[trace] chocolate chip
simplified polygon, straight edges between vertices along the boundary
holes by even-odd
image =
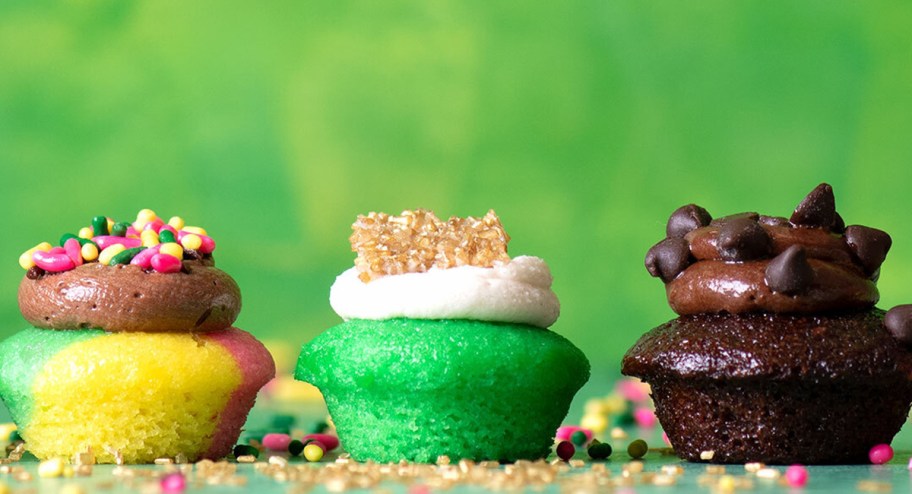
[[[797,206],[790,218],[790,222],[796,226],[813,227],[832,229],[835,223],[836,219],[835,199],[832,188],[829,184],[824,183],[819,185],[808,194]]]
[[[45,272],[43,269],[37,266],[32,266],[26,273],[26,277],[31,280],[35,280],[40,278]]]
[[[683,238],[666,238],[649,249],[646,255],[645,264],[648,271],[653,277],[659,277],[666,283],[671,281],[687,268],[691,260],[689,245]]]
[[[844,221],[840,214],[836,211],[835,216],[834,224],[831,228],[831,232],[840,234],[844,233],[846,226]]]
[[[772,246],[770,237],[760,224],[747,217],[730,220],[724,223],[719,230],[717,245],[721,257],[727,261],[747,261],[762,258],[770,255]]]
[[[886,232],[873,228],[857,225],[853,225],[845,228],[845,239],[848,245],[864,269],[866,274],[870,276],[878,269],[885,259],[888,252],[892,244],[891,237]]]
[[[884,325],[894,338],[905,345],[912,346],[912,304],[906,304],[893,307],[886,314],[884,318]]]
[[[773,259],[769,264],[765,272],[765,281],[771,290],[789,295],[805,292],[812,284],[814,277],[813,269],[808,262],[804,248],[799,245],[792,245]]]
[[[710,226],[721,226],[731,221],[741,219],[748,219],[752,221],[758,221],[760,217],[759,213],[753,212],[743,212],[719,218],[713,219],[710,224]]]
[[[783,217],[773,216],[760,215],[758,219],[759,223],[770,226],[783,226],[787,227],[792,225],[791,224],[788,219]]]
[[[701,227],[706,226],[712,221],[711,215],[703,208],[694,204],[690,204],[681,207],[674,211],[667,222],[666,231],[667,237],[672,238],[681,238],[691,231]]]

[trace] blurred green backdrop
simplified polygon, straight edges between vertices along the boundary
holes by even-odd
[[[912,301],[912,222],[908,221],[912,162],[912,29],[912,4],[905,2],[628,2],[606,1],[524,2],[227,2],[21,1],[0,2],[0,199],[3,203],[0,278],[0,333],[5,336],[26,326],[16,307],[20,252],[42,240],[54,240],[100,214],[131,219],[143,207],[206,227],[218,242],[217,264],[236,278],[244,292],[244,308],[237,325],[263,337],[299,345],[338,320],[328,305],[328,290],[336,275],[351,265],[350,225],[358,213],[425,207],[445,216],[481,215],[493,207],[513,237],[510,253],[540,255],[551,264],[563,313],[554,328],[584,348],[599,375],[616,375],[621,355],[642,332],[672,317],[660,282],[649,277],[642,265],[646,249],[663,236],[666,216],[679,205],[696,201],[717,216],[749,209],[787,216],[805,193],[824,180],[834,184],[840,211],[848,221],[889,230],[896,242],[881,277],[882,307]]]

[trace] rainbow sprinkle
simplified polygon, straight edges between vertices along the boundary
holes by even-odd
[[[175,215],[166,222],[150,209],[144,209],[138,212],[135,222],[117,222],[107,216],[97,216],[92,219],[91,226],[81,228],[77,234],[66,233],[61,237],[57,248],[47,242],[43,242],[25,251],[19,258],[19,265],[29,272],[30,277],[71,270],[85,263],[95,262],[111,266],[126,264],[136,265],[146,271],[162,273],[174,273],[182,271],[182,261],[197,259],[211,255],[215,248],[215,243],[203,228],[185,225],[184,219]]]

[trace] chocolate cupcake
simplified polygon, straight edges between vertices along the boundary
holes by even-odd
[[[648,272],[664,281],[669,304],[679,317],[648,332],[624,355],[622,372],[650,383],[658,417],[678,455],[690,461],[828,464],[865,462],[871,446],[890,442],[907,418],[912,398],[912,306],[900,306],[886,313],[874,307],[880,297],[875,283],[892,241],[886,232],[863,226],[846,226],[836,210],[832,187],[821,183],[798,206],[789,219],[744,213],[713,220],[704,208],[690,204],[675,211],[667,223],[666,238],[652,247],[645,258]]]

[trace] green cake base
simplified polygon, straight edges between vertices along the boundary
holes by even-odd
[[[566,414],[573,396],[589,378],[589,364],[582,352],[566,339],[551,331],[526,325],[459,320],[394,319],[377,321],[354,320],[335,326],[305,345],[299,358],[295,378],[315,385],[322,391],[344,448],[358,461],[395,462],[402,460],[432,462],[444,454],[451,459],[496,460],[539,459],[549,454],[555,431]]]

